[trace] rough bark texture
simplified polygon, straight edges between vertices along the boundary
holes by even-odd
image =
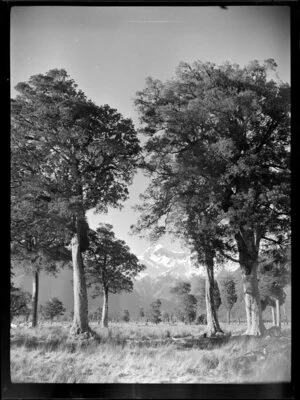
[[[246,308],[247,324],[247,331],[243,334],[249,335],[260,336],[264,333],[265,329],[262,317],[262,314],[260,298],[258,287],[257,270],[256,264],[255,266],[254,264],[250,273],[246,274],[242,268],[242,274],[244,294],[245,304]]]
[[[277,328],[278,326],[281,330],[281,318],[280,307],[280,303],[278,299],[276,299],[276,322]]]
[[[262,317],[262,313],[261,304],[258,286],[257,272],[258,258],[258,252],[259,244],[257,238],[255,241],[254,233],[251,231],[236,235],[239,254],[239,260],[242,273],[242,277],[247,321],[247,329],[244,335],[250,335],[259,336],[263,335],[265,328]]]
[[[213,258],[207,255],[206,262],[206,270],[207,274],[206,285],[206,300],[207,322],[207,336],[213,336],[217,334],[222,334],[224,333],[220,327],[216,310],[214,304],[214,272],[213,270],[214,266],[213,262]]]
[[[107,328],[108,326],[108,292],[107,288],[103,288],[104,293],[103,295],[103,299],[102,316],[102,326],[103,328]]]
[[[89,338],[91,331],[88,322],[88,308],[87,293],[85,277],[82,257],[80,249],[80,245],[77,234],[72,239],[72,252],[73,274],[74,303],[74,313],[73,324],[71,328],[71,334],[76,335],[84,334]]]
[[[271,306],[272,316],[272,322],[273,326],[276,326],[276,313],[275,309],[276,311],[275,307]]]
[[[39,283],[39,273],[38,271],[34,271],[33,273],[33,277],[32,296],[32,327],[36,327],[37,326],[38,316],[38,303]]]
[[[227,310],[227,323],[230,324],[230,318],[231,310],[229,310],[231,309]]]

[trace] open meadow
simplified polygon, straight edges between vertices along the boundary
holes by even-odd
[[[261,338],[241,335],[246,328],[246,324],[222,324],[222,329],[232,334],[220,339],[202,338],[205,326],[178,324],[167,324],[111,323],[108,329],[104,329],[95,323],[91,323],[91,327],[97,334],[95,338],[87,340],[80,340],[69,336],[70,323],[51,323],[33,328],[21,326],[11,329],[11,379],[13,383],[258,383],[289,382],[291,378],[291,324],[283,325],[280,337],[267,334]]]

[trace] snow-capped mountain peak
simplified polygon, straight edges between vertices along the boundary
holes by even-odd
[[[139,260],[148,268],[139,275],[139,279],[146,277],[146,276],[151,278],[172,276],[174,278],[180,278],[182,279],[187,278],[191,278],[192,275],[199,275],[200,271],[193,265],[191,260],[191,256],[189,252],[183,252],[175,251],[167,249],[160,244],[156,244],[149,247],[139,256]]]

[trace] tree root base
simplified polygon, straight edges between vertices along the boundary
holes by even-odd
[[[266,330],[264,329],[260,330],[258,329],[252,330],[254,329],[248,329],[241,335],[245,336],[249,336],[260,337],[264,336]]]
[[[222,331],[212,331],[208,330],[210,331],[205,331],[204,334],[205,336],[203,337],[222,337],[227,336],[229,335]]]
[[[82,329],[77,325],[72,325],[69,334],[70,337],[79,339],[83,340],[92,339],[96,337],[96,332],[94,332],[89,326],[88,328],[84,330]]]
[[[272,326],[271,328],[267,329],[263,332],[263,336],[266,337],[270,336],[271,337],[278,337],[282,336],[282,334],[281,329],[277,326]]]

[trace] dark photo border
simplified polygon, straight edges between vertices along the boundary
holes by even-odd
[[[21,0],[5,1],[0,1],[0,20],[2,57],[1,66],[1,96],[4,101],[2,108],[2,153],[4,188],[4,199],[2,211],[4,215],[4,235],[2,241],[2,248],[5,247],[2,261],[1,286],[1,395],[3,399],[119,399],[127,398],[134,399],[232,399],[295,399],[296,381],[295,375],[297,368],[296,348],[297,344],[293,340],[292,375],[291,383],[265,384],[103,384],[15,384],[10,381],[10,323],[9,309],[10,293],[10,242],[9,238],[10,226],[10,195],[9,191],[10,183],[9,168],[10,102],[10,11],[13,6],[79,6],[84,7],[111,6],[212,6],[225,8],[229,6],[254,5],[262,5],[273,6],[286,5],[290,7],[291,15],[291,55],[292,119],[292,141],[296,149],[295,136],[298,125],[299,111],[296,100],[299,96],[299,79],[298,75],[300,70],[299,55],[299,40],[300,8],[297,0],[283,1],[272,0],[268,1],[228,1],[224,0],[214,1],[161,1],[157,0],[149,1],[134,0],[129,2],[124,0],[114,1],[107,0],[99,2],[91,0],[83,1],[68,0],[62,1]],[[292,183],[292,197],[293,235],[297,231],[295,222],[297,203],[295,197],[296,174],[297,164],[295,160],[296,154],[292,150],[292,162],[293,168]],[[292,309],[295,303],[294,293],[292,289]],[[293,271],[295,285],[297,271]]]

